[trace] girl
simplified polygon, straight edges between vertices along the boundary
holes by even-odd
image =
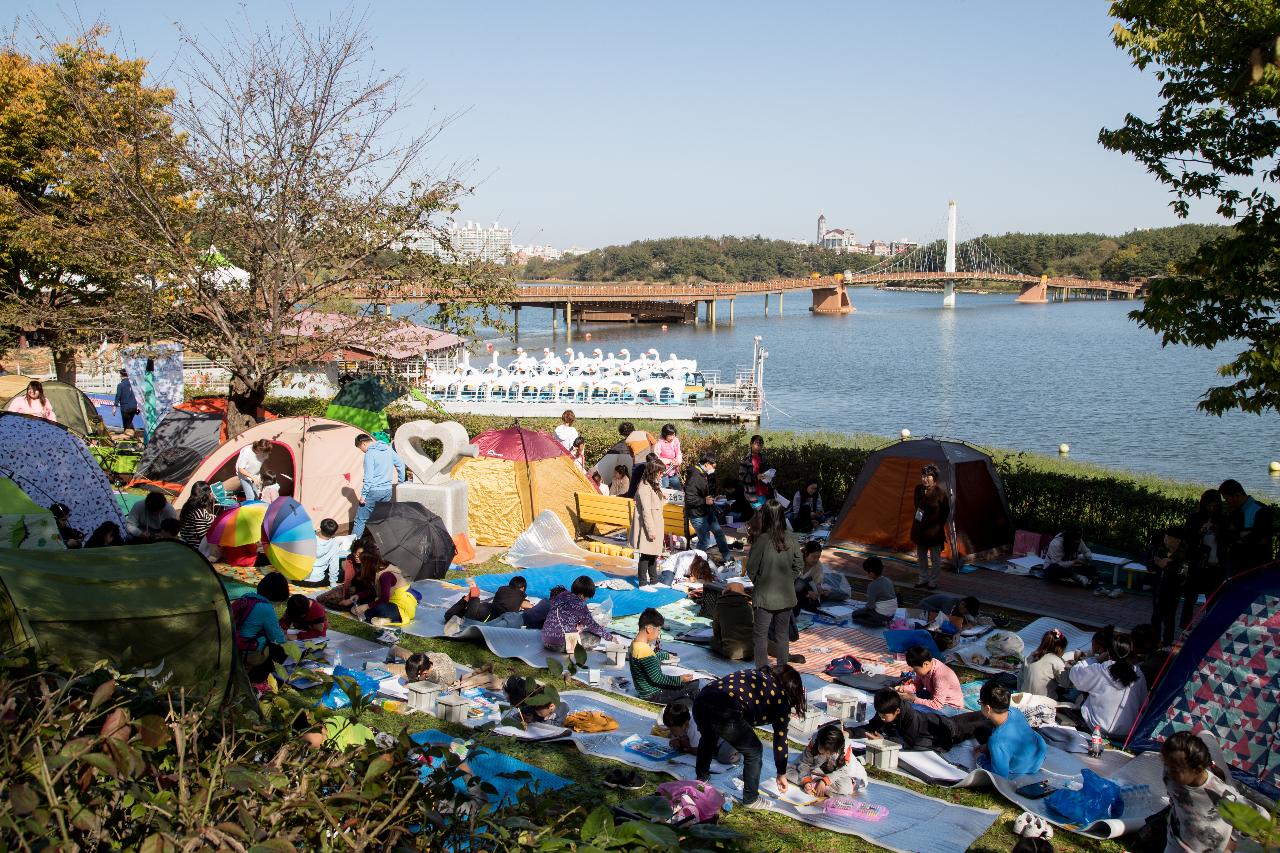
[[[28,385],[23,395],[14,398],[7,407],[7,411],[44,419],[57,424],[56,415],[44,392],[43,384],[37,380],[31,380]]]
[[[412,621],[416,612],[417,601],[399,570],[382,559],[375,550],[367,548],[362,556],[361,573],[356,580],[358,603],[350,609],[353,616],[364,619],[377,626],[388,624],[406,624]]]
[[[812,479],[807,481],[803,488],[796,492],[788,511],[788,517],[791,522],[792,529],[798,532],[809,533],[825,519],[825,513],[820,493],[820,487],[818,481]]]
[[[108,521],[103,523],[97,527],[83,546],[88,548],[123,545],[120,529],[116,523]]]
[[[657,559],[662,553],[664,538],[664,525],[663,510],[666,500],[661,484],[663,467],[661,462],[655,460],[646,463],[642,482],[637,486],[628,546],[639,552],[638,571],[638,585],[642,587],[658,582]]]
[[[815,797],[850,796],[868,785],[868,776],[862,765],[853,754],[852,747],[841,724],[837,722],[824,725],[810,740],[795,767],[788,771],[787,776],[790,781],[801,786],[805,793]]]
[[[1064,659],[1067,643],[1065,635],[1059,629],[1050,629],[1043,636],[1038,647],[1025,661],[1019,674],[1018,691],[1051,698],[1057,700],[1059,693],[1059,677],[1068,669]]]
[[[274,472],[270,469],[263,468],[260,474],[262,488],[259,495],[259,500],[265,503],[269,504],[280,496],[280,486],[277,478]]]
[[[580,436],[574,439],[569,449],[570,456],[581,470],[585,471],[585,449],[586,439]]]
[[[598,491],[603,495],[610,495],[610,488],[604,484],[601,478],[600,472],[597,470],[592,470],[590,473],[590,478]]]
[[[611,483],[609,489],[610,496],[625,496],[630,490],[630,482],[629,469],[623,465],[616,465],[614,469]]]
[[[1114,633],[1107,654],[1110,662],[1092,661],[1081,661],[1074,664],[1068,672],[1071,685],[1080,692],[1088,694],[1077,714],[1066,712],[1068,717],[1076,720],[1082,731],[1092,732],[1095,727],[1100,729],[1104,736],[1121,739],[1127,736],[1147,695],[1147,687],[1145,678],[1132,660],[1133,644],[1128,634]]]
[[[579,438],[579,434],[575,426],[576,416],[572,410],[565,410],[561,417],[562,423],[555,428],[554,433],[556,438],[570,453],[576,445]]]
[[[178,538],[195,549],[199,547],[215,518],[214,510],[216,502],[212,489],[206,480],[193,483],[191,492],[179,515],[180,529]]]
[[[1235,849],[1232,843],[1232,828],[1217,810],[1221,801],[1244,803],[1224,769],[1214,764],[1209,746],[1202,738],[1188,731],[1178,731],[1164,742],[1161,751],[1164,767],[1164,782],[1170,802],[1170,811],[1167,826],[1167,851],[1221,851]]]
[[[337,585],[316,597],[326,607],[337,610],[349,610],[354,602],[355,593],[354,588],[355,580],[359,573],[363,555],[367,547],[367,540],[357,539],[352,542],[350,554],[341,563],[340,576],[334,580]]]
[[[280,626],[284,631],[298,630],[297,640],[305,640],[327,636],[327,615],[323,605],[301,594],[291,594],[286,602],[284,615],[279,619]]]
[[[664,466],[661,481],[661,488],[683,489],[679,476],[679,472],[683,463],[682,449],[676,428],[673,424],[668,423],[661,428],[661,436],[655,447],[655,451]]]

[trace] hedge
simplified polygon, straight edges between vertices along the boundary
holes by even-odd
[[[1016,527],[1041,532],[1058,531],[1071,520],[1082,524],[1090,544],[1138,555],[1145,550],[1154,531],[1182,522],[1195,508],[1201,487],[1031,454],[985,448],[992,455],[1003,480]],[[779,470],[777,489],[788,496],[809,478],[818,479],[824,503],[831,511],[839,510],[871,452],[889,441],[881,437],[863,434],[805,433],[763,430],[769,464]],[[703,450],[711,450],[719,459],[722,485],[736,478],[739,461],[746,455],[752,431],[745,428],[678,423],[685,459],[692,460]],[[600,458],[618,439],[617,420],[578,419],[575,426],[586,441],[587,459]],[[322,415],[327,401],[283,399],[269,400],[267,408],[280,415]],[[513,425],[514,419],[476,415],[450,415],[472,434]],[[404,422],[428,417],[423,413],[395,406],[387,412],[393,430]],[[528,428],[550,431],[560,422],[552,418],[520,418],[520,424]],[[657,435],[663,421],[635,420],[633,425]]]

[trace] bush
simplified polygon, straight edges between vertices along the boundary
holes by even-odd
[[[997,462],[1016,527],[1043,532],[1056,532],[1072,520],[1083,524],[1089,543],[1134,554],[1145,551],[1153,531],[1182,522],[1194,508],[1201,489],[1189,485],[1024,453],[988,450]],[[764,431],[768,463],[779,471],[776,489],[788,498],[810,477],[819,480],[824,506],[838,512],[872,451],[890,441],[874,435]],[[710,450],[719,457],[719,481],[722,488],[737,479],[738,465],[747,452],[750,435],[760,428],[712,426],[680,423],[678,427],[686,462],[691,462],[704,450]],[[580,419],[574,424],[586,441],[587,459],[599,459],[618,439],[615,420]],[[325,400],[271,400],[267,407],[281,415],[321,415],[326,407]],[[473,436],[486,430],[511,426],[513,419],[471,415],[453,415]],[[402,423],[424,417],[422,413],[398,406],[387,413],[393,430]],[[554,418],[521,418],[521,425],[550,432],[560,421]],[[658,435],[664,421],[636,421],[635,427]]]

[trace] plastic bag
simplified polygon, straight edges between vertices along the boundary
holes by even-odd
[[[674,824],[691,820],[700,823],[710,822],[717,819],[725,801],[723,795],[707,782],[680,780],[660,784],[656,790],[671,803]]]
[[[378,692],[379,682],[361,671],[353,670],[343,666],[335,666],[333,673],[335,677],[345,676],[354,680],[360,689],[362,696],[369,696]],[[338,709],[350,707],[350,698],[340,685],[334,683],[321,699],[319,704],[330,709]]]
[[[1095,822],[1109,818],[1119,818],[1123,816],[1124,808],[1120,786],[1086,768],[1082,770],[1083,786],[1078,790],[1065,789],[1056,791],[1045,800],[1046,804],[1053,814],[1061,818],[1067,823],[1082,827],[1086,827]]]
[[[561,520],[550,510],[545,510],[537,516],[526,530],[519,535],[503,559],[505,563],[521,568],[537,568],[566,563],[586,564],[594,555],[577,545]]]

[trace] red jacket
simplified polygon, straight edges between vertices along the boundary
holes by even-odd
[[[325,609],[318,601],[312,600],[304,618],[297,623],[291,625],[287,619],[282,617],[279,621],[282,630],[288,630],[295,627],[299,629],[298,639],[302,640],[318,638],[327,636],[327,614]]]

